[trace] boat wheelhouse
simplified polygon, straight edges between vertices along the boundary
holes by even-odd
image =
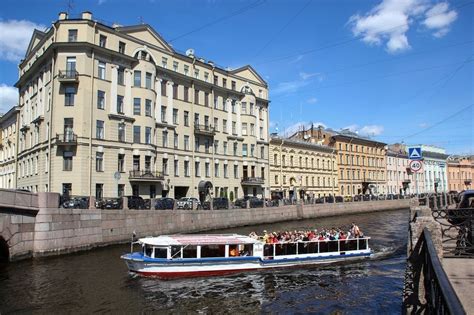
[[[320,240],[289,242],[272,244],[267,244],[260,240],[237,234],[220,234],[218,235],[174,235],[142,238],[135,242],[141,245],[141,251],[125,254],[121,258],[125,260],[130,272],[146,276],[153,276],[164,279],[184,277],[222,275],[246,271],[270,268],[282,268],[302,265],[330,263],[334,262],[366,258],[372,254],[368,237],[339,240]]]

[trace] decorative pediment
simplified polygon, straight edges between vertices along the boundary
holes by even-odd
[[[155,31],[151,26],[147,24],[137,25],[134,26],[120,27],[116,29],[122,33],[123,33],[136,38],[145,42],[151,45],[161,48],[170,52],[174,52],[173,48],[164,40],[162,36]]]
[[[263,85],[267,86],[267,85],[266,81],[249,65],[247,65],[240,68],[230,71],[230,73],[234,74],[252,81],[261,83]]]
[[[30,40],[25,56],[25,58],[28,56],[41,41],[44,38],[45,34],[45,33],[35,29]]]

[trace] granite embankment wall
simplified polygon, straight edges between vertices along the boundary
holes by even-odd
[[[274,222],[342,215],[359,213],[409,208],[409,200],[391,200],[387,201],[358,202],[330,204],[298,205],[252,209],[214,210],[95,210],[43,208],[38,212],[35,222],[33,248],[33,256],[41,256],[71,252],[105,245],[128,242],[134,230],[138,237],[142,236],[163,234],[196,232],[233,227]]]

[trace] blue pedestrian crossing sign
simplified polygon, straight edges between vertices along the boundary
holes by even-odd
[[[408,158],[411,160],[422,160],[422,152],[421,147],[411,147],[413,148],[408,148]]]

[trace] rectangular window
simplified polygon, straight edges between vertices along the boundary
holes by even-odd
[[[119,123],[118,126],[118,141],[121,142],[125,142],[125,124],[123,123]]]
[[[123,42],[119,41],[119,50],[118,48],[119,53],[124,54],[125,54],[125,50],[126,44]]]
[[[166,108],[167,107],[163,106],[161,108],[161,121],[162,123],[166,123]]]
[[[218,76],[215,75],[214,78],[214,85],[218,85]]]
[[[139,98],[134,98],[134,102],[133,113],[135,115],[140,115],[141,113],[141,99]]]
[[[139,126],[133,126],[133,142],[136,143],[141,143],[141,127]]]
[[[189,113],[188,111],[184,111],[184,124],[185,126],[189,126]]]
[[[179,139],[178,135],[175,131],[174,136],[174,148],[177,149],[178,149]]]
[[[242,128],[241,132],[242,130],[242,135],[247,135],[247,130],[248,126],[247,123],[242,123]]]
[[[188,76],[189,74],[189,66],[188,65],[184,65],[184,75]]]
[[[224,178],[228,178],[228,164],[224,164],[223,168],[224,172]]]
[[[172,91],[173,89],[173,99],[178,99],[178,89],[179,85],[177,84],[173,84]]]
[[[145,115],[149,117],[153,116],[152,115],[152,101],[148,99],[146,99],[145,102]]]
[[[173,124],[178,124],[178,109],[174,108],[173,109]]]
[[[214,140],[214,154],[217,154],[218,152],[219,142],[218,140]]]
[[[251,148],[250,152],[250,156],[253,157],[255,156],[255,144],[251,144],[250,148]]]
[[[214,125],[215,131],[219,131],[219,128],[218,119],[216,116],[214,119]]]
[[[141,87],[141,71],[135,70],[134,73],[134,87]]]
[[[263,159],[264,159],[265,155],[265,147],[263,146],[261,146],[260,151],[260,158]]]
[[[196,135],[195,140],[195,151],[198,152],[199,152],[200,146],[199,136],[198,138]]]
[[[164,148],[168,147],[168,131],[162,131],[162,143],[163,147],[166,147]]]
[[[96,122],[96,138],[99,139],[103,139],[105,138],[104,125],[104,121],[98,120]]]
[[[174,175],[175,177],[179,176],[179,161],[180,160],[176,159],[174,161]]]
[[[168,159],[164,159],[166,158],[162,159],[162,171],[163,175],[167,176],[168,174]]]
[[[197,126],[199,125],[199,113],[195,113],[194,118],[194,125]]]
[[[232,113],[236,113],[236,102],[237,101],[233,100],[231,102]]]
[[[215,163],[214,175],[215,177],[219,177],[219,164],[217,163]]]
[[[183,100],[187,102],[189,102],[189,87],[185,86],[184,87],[184,91]]]
[[[209,78],[209,73],[208,72],[204,72],[204,81],[207,82],[208,82]]]
[[[106,63],[101,61],[99,61],[98,64],[98,78],[104,80],[106,79]]]
[[[75,42],[77,41],[77,37],[78,31],[77,29],[72,29],[68,30],[68,42]]]
[[[237,135],[237,133],[236,122],[232,122],[232,133],[233,135]]]
[[[194,102],[195,104],[199,104],[199,90],[196,89],[195,91],[194,98]]]
[[[225,119],[223,119],[222,129],[224,133],[227,133],[227,120]]]
[[[227,86],[226,82],[227,84],[227,79],[223,78],[222,80],[223,84],[222,84],[225,89]]]
[[[73,161],[73,153],[68,151],[64,151],[66,152],[63,152],[63,171],[72,171]]]
[[[242,102],[242,114],[247,114],[247,104],[246,102]]]
[[[184,174],[187,178],[188,177],[190,176],[190,172],[189,161],[184,161]]]
[[[103,160],[104,160],[103,156],[103,152],[96,152],[96,171],[98,172],[102,172],[104,171],[103,166]]]
[[[150,127],[145,127],[145,143],[147,144],[151,144],[152,140],[151,142],[152,136],[152,128]]]
[[[223,154],[226,155],[227,155],[228,144],[225,140],[223,143]]]
[[[120,114],[124,114],[124,97],[120,95],[118,95],[117,98],[117,113]]]
[[[195,162],[195,177],[200,177],[200,162]]]
[[[251,136],[255,136],[255,125],[251,123],[250,126],[250,134]]]
[[[234,168],[234,178],[239,178],[239,176],[238,165],[234,165],[233,170]]]
[[[211,163],[207,162],[205,164],[205,175],[206,177],[210,177],[210,164]]]
[[[238,144],[239,143],[235,142],[233,144],[233,155],[236,156],[237,156],[238,152]]]
[[[103,197],[103,184],[99,183],[97,183],[96,186],[96,193],[95,195],[96,199],[102,199]]]
[[[184,137],[184,150],[188,151],[190,150],[189,137],[190,136],[186,135]]]
[[[214,109],[218,109],[218,97],[216,97],[218,96],[214,97]]]
[[[242,144],[242,156],[244,157],[248,156],[248,151],[247,153],[248,149],[248,145],[246,144]]]
[[[117,75],[118,73],[117,83],[120,85],[124,85],[124,69],[123,67],[119,67],[118,70]]]
[[[207,92],[205,92],[204,99],[204,104],[207,108],[209,105],[209,93]]]
[[[76,93],[76,88],[74,87],[66,87],[65,90],[65,106],[74,106],[75,95]]]
[[[231,85],[232,90],[236,90],[236,83],[237,82],[233,81],[232,80]]]
[[[145,86],[147,89],[151,89],[152,87],[152,74],[147,72],[146,71],[145,82]]]
[[[100,35],[99,38],[99,45],[100,47],[104,47],[104,48],[106,47],[107,37],[103,35]]]
[[[97,95],[97,108],[102,110],[105,109],[105,93],[104,91],[98,90]]]
[[[179,64],[177,61],[173,61],[173,70],[176,72],[178,72],[178,68]]]
[[[195,69],[194,73],[194,77],[197,79],[199,79],[199,69]]]
[[[166,69],[167,67],[168,59],[166,57],[162,57],[162,67]]]
[[[122,173],[123,172],[125,171],[124,167],[125,163],[125,155],[123,154],[118,154],[118,160],[117,171]]]

